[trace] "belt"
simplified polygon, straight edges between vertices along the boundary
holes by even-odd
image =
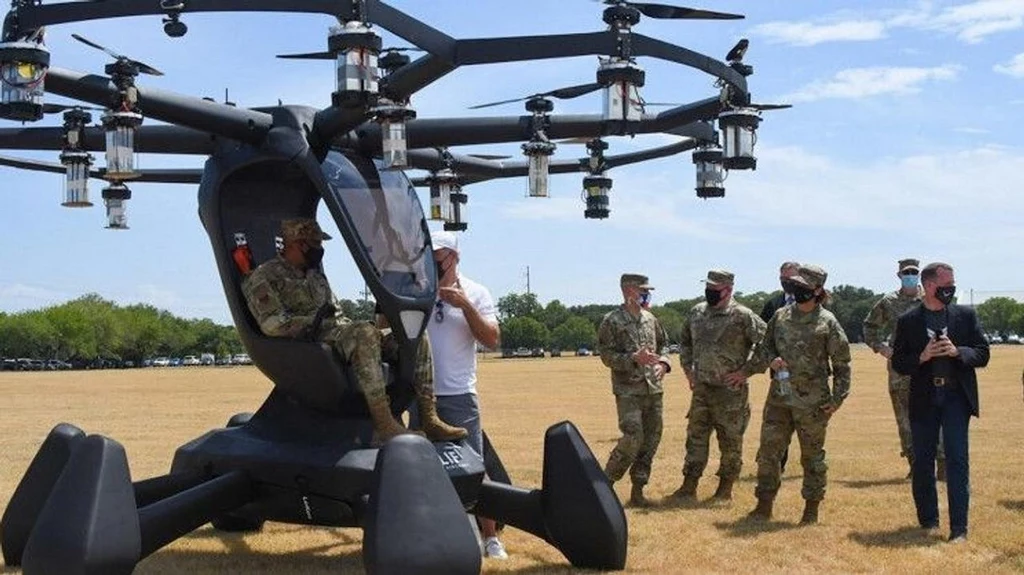
[[[935,377],[937,378],[933,378],[933,385],[936,387],[943,387],[947,385],[947,379],[943,377]]]

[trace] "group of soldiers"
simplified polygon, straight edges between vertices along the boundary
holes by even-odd
[[[801,523],[816,523],[826,488],[827,466],[824,445],[829,419],[842,405],[850,390],[850,347],[842,325],[828,309],[827,272],[818,266],[786,262],[779,268],[782,293],[768,301],[759,315],[733,299],[735,275],[727,270],[710,270],[705,281],[705,301],[696,304],[684,317],[679,340],[679,362],[692,394],[689,411],[682,485],[668,498],[675,502],[695,501],[700,478],[708,464],[711,433],[716,435],[721,456],[718,485],[712,500],[731,500],[733,486],[741,471],[743,438],[751,416],[748,377],[770,369],[772,378],[765,403],[757,458],[757,507],[748,515],[753,519],[770,519],[793,433],[798,438],[803,476],[802,496],[806,502]],[[650,505],[643,492],[662,433],[662,380],[673,367],[667,356],[659,355],[668,337],[655,317],[648,309],[652,288],[646,276],[626,273],[619,279],[625,304],[606,315],[599,329],[598,347],[602,361],[610,370],[622,436],[610,455],[604,472],[613,484],[629,471],[632,485],[629,503],[634,506]],[[891,356],[891,339],[897,317],[921,300],[918,260],[904,259],[897,264],[902,287],[879,300],[863,323],[867,345],[887,359]],[[912,461],[908,406],[909,379],[894,372],[889,366],[889,384],[903,456]]]

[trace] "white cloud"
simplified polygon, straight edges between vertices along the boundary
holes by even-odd
[[[994,71],[1018,78],[1024,78],[1024,51],[1015,56],[1005,64],[998,64],[994,66]]]
[[[838,72],[830,79],[816,81],[783,98],[792,101],[811,101],[823,99],[853,99],[888,94],[906,94],[918,92],[922,83],[933,81],[946,81],[956,79],[960,69],[956,64],[929,68],[917,67],[874,67],[845,69]]]
[[[887,37],[889,32],[896,28],[938,31],[954,35],[960,40],[967,43],[979,43],[990,35],[1024,28],[1024,0],[976,0],[939,9],[929,2],[922,2],[908,9],[896,10],[882,10],[870,15],[841,13],[810,21],[785,21],[769,22],[753,28],[753,34],[765,37],[770,41],[799,46],[811,46],[826,42],[878,40]]]
[[[60,303],[70,298],[68,293],[42,286],[17,283],[13,284],[0,285],[0,301],[5,302],[3,309],[9,310],[32,309]]]
[[[788,44],[798,46],[813,46],[821,43],[841,41],[867,41],[879,39],[885,37],[885,23],[875,20],[851,20],[826,23],[796,22],[777,21],[763,24],[754,28],[753,33],[759,35],[767,37],[770,42]]]

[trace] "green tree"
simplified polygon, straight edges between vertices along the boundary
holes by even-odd
[[[1001,334],[1005,334],[1017,329],[1022,315],[1024,315],[1024,306],[1012,298],[1004,297],[993,297],[976,306],[978,318],[986,332],[997,332]]]
[[[583,347],[594,349],[596,345],[597,336],[595,327],[589,320],[581,316],[570,316],[567,320],[553,330],[551,334],[551,348],[561,350],[574,350]]]
[[[668,343],[679,343],[683,320],[684,315],[674,308],[663,306],[653,306],[650,310],[653,315],[658,318],[659,322],[667,334],[668,339]]]
[[[530,293],[525,294],[509,293],[499,299],[497,305],[501,319],[533,317],[534,318],[539,317],[543,309],[537,298],[536,294]]]
[[[760,291],[750,294],[745,294],[741,292],[734,293],[734,299],[741,304],[747,307],[756,313],[759,314],[767,301],[782,291],[777,291],[771,293]]]
[[[534,317],[543,323],[547,328],[552,331],[566,322],[570,317],[570,311],[557,299],[548,303],[539,314],[541,317]]]
[[[531,317],[513,317],[501,322],[502,347],[506,349],[547,347],[550,337],[548,329],[539,321]]]
[[[839,285],[831,292],[832,300],[828,307],[836,317],[842,326],[850,342],[863,342],[863,322],[873,306],[882,296],[868,289],[845,285]]]

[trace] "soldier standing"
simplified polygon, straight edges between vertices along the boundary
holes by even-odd
[[[758,505],[748,516],[753,519],[770,520],[774,500],[780,485],[780,458],[795,431],[799,442],[804,473],[802,495],[806,502],[801,524],[817,523],[819,505],[825,494],[827,467],[824,446],[828,422],[847,396],[850,388],[850,349],[844,330],[834,315],[821,305],[829,298],[824,289],[827,273],[817,266],[802,265],[797,275],[792,278],[795,303],[778,311],[768,323],[765,337],[746,366],[726,378],[733,384],[770,367],[776,372],[765,403],[759,450],[757,456],[758,467],[756,493]],[[832,388],[827,384],[830,372],[833,377]]]
[[[650,306],[651,289],[647,276],[636,274],[623,274],[619,280],[625,304],[604,316],[598,332],[598,348],[602,362],[610,368],[613,391],[616,401],[619,428],[623,434],[610,455],[605,468],[608,479],[613,483],[620,480],[629,469],[632,483],[630,505],[645,506],[649,503],[644,497],[643,489],[649,479],[652,462],[662,435],[662,379],[671,369],[668,358],[659,354],[667,338],[657,318],[645,308]]]
[[[340,314],[340,307],[321,268],[323,253],[322,241],[330,238],[312,218],[286,219],[282,224],[283,249],[280,255],[263,263],[242,281],[242,290],[249,308],[263,333],[268,336],[315,340],[329,343],[348,361],[352,363],[360,389],[365,397],[377,439],[382,443],[397,435],[410,432],[395,420],[391,412],[380,360],[397,361],[398,348],[393,335],[383,333],[370,322],[353,321]],[[433,440],[454,440],[466,437],[466,430],[446,424],[437,415],[433,387],[433,371],[428,340],[425,335],[418,351],[414,382],[423,430],[427,437]]]
[[[731,500],[732,487],[741,470],[743,437],[750,418],[749,389],[745,379],[738,385],[726,384],[725,376],[744,366],[752,350],[765,334],[766,324],[751,310],[733,300],[734,274],[724,270],[710,270],[707,276],[704,302],[694,306],[683,320],[680,338],[680,361],[692,392],[691,406],[687,416],[688,420],[683,484],[671,497],[681,500],[695,500],[699,480],[708,462],[711,431],[716,432],[721,458],[718,472],[719,485],[712,499]]]
[[[921,302],[922,296],[919,281],[919,259],[899,259],[897,276],[901,282],[901,289],[885,294],[873,307],[863,323],[865,343],[875,352],[883,356],[887,361],[889,391],[898,429],[901,448],[901,456],[907,458],[909,471],[906,479],[912,478],[913,460],[913,453],[911,431],[908,409],[910,377],[898,374],[892,367],[891,361],[892,351],[891,344],[896,321],[901,315]],[[945,458],[940,441],[937,458],[937,474],[940,481],[945,480]]]

